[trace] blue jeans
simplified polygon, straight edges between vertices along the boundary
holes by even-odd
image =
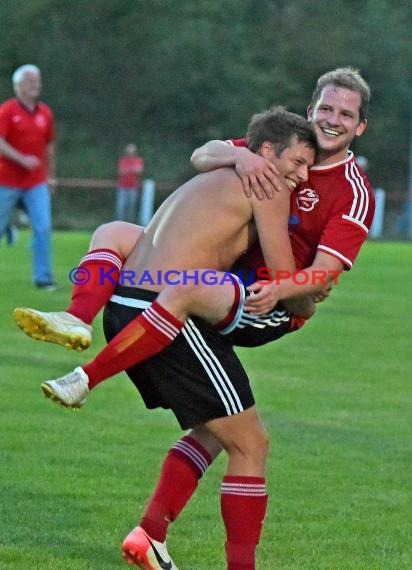
[[[121,220],[136,223],[137,218],[137,214],[136,209],[138,198],[138,191],[121,188],[118,188],[116,193],[115,216],[117,220]]]
[[[27,190],[3,186],[0,186],[0,238],[4,233],[9,223],[14,209],[17,203],[20,199],[26,208],[31,223],[33,235],[32,244],[32,275],[33,281],[37,284],[52,282],[51,259],[51,202],[49,190],[46,183],[41,183]]]

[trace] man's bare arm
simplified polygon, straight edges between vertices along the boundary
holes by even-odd
[[[196,169],[202,172],[213,170],[217,168],[231,166],[235,167],[237,173],[241,179],[245,194],[250,198],[253,193],[258,199],[269,198],[273,198],[275,193],[284,190],[286,187],[283,178],[279,174],[275,166],[268,160],[244,147],[237,147],[222,141],[216,140],[212,140],[194,151],[191,158],[191,162]]]
[[[252,197],[251,199],[253,214],[263,255],[267,269],[268,277],[274,279],[279,270],[293,274],[295,270],[295,264],[291,245],[288,233],[288,223],[290,207],[290,190],[285,192],[278,192],[272,201],[259,201]],[[315,305],[310,295],[303,295],[299,295],[296,299],[291,299],[285,303],[285,307],[294,314],[308,318],[315,313]],[[269,311],[276,305],[268,295],[266,302],[259,306],[260,315]]]
[[[207,172],[222,167],[235,166],[236,162],[236,147],[220,140],[211,140],[194,151],[190,159],[193,166],[200,172]]]
[[[290,210],[290,189],[282,192],[277,193],[274,199],[270,201],[259,201],[253,195],[250,199],[254,219],[263,256],[267,267],[272,271],[282,270],[293,273],[295,270],[295,264],[290,240],[288,232],[288,222]]]

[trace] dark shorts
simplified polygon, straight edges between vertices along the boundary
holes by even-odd
[[[293,318],[291,314],[285,310],[282,304],[278,303],[273,310],[268,313],[259,316],[248,313],[244,311],[244,301],[248,294],[245,286],[236,275],[232,275],[235,292],[234,302],[226,318],[218,324],[220,334],[231,340],[232,344],[236,346],[251,347],[261,346],[270,342],[277,340],[286,334],[295,330],[293,326]]]
[[[220,335],[214,327],[197,318],[191,318],[186,323],[182,331],[170,346],[157,355],[126,371],[140,393],[147,408],[151,409],[160,407],[172,410],[183,429],[188,429],[212,419],[234,415],[251,407],[255,402],[247,375],[233,349],[233,344],[229,337]],[[137,288],[118,286],[104,311],[104,329],[107,341],[112,338],[147,307],[157,297],[156,293]]]
[[[280,302],[271,312],[260,316],[253,315],[242,311],[235,328],[225,336],[236,346],[245,347],[258,347],[277,340],[292,331],[292,317],[290,313],[284,309]]]

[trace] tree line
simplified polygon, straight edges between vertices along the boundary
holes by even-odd
[[[11,95],[11,73],[22,63],[36,63],[43,72],[44,99],[55,111],[58,131],[58,175],[63,176],[115,177],[117,155],[126,143],[135,142],[145,159],[147,174],[159,180],[182,179],[192,174],[189,159],[192,149],[209,139],[242,136],[251,115],[275,104],[282,104],[292,111],[304,114],[316,79],[322,73],[335,67],[349,65],[360,69],[373,91],[368,130],[353,149],[369,159],[371,181],[391,192],[406,192],[407,187],[411,89],[411,50],[412,9],[408,2],[395,3],[383,0],[195,0],[3,0],[0,7],[2,57],[0,64],[0,92],[2,101]]]

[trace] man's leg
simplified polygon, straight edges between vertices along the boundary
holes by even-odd
[[[2,186],[0,186],[0,239],[5,234],[7,226],[9,225],[13,210],[17,203],[21,192],[20,190]]]
[[[122,547],[123,557],[130,563],[141,561],[151,547],[146,537],[164,544],[169,523],[175,520],[195,492],[199,479],[223,447],[228,452],[228,463],[221,490],[221,507],[227,535],[226,546],[227,570],[255,570],[255,551],[259,541],[267,506],[267,494],[265,484],[265,465],[268,447],[268,438],[254,406],[239,414],[210,421],[204,426],[194,429],[175,444],[166,457],[157,486],[140,523],[126,538]]]
[[[228,463],[226,473],[222,481],[221,494],[221,510],[226,530],[226,546],[227,570],[255,570],[255,551],[260,538],[267,507],[268,497],[265,482],[265,465],[268,449],[268,437],[259,417],[255,406],[236,415],[210,421],[206,426],[228,454]]]
[[[91,361],[63,377],[47,381],[41,385],[45,395],[63,406],[77,408],[82,406],[86,400],[89,390],[105,380],[121,371],[126,370],[154,356],[170,345],[182,329],[189,314],[201,317],[213,324],[219,323],[239,304],[243,290],[236,279],[224,279],[225,273],[217,273],[220,278],[217,285],[209,285],[202,283],[166,287],[152,304],[115,336],[101,352]]]
[[[87,254],[81,259],[79,267],[83,271],[87,271],[87,283],[73,286],[71,302],[66,311],[90,325],[97,314],[110,298],[117,284],[123,262],[129,255],[136,244],[143,230],[141,226],[124,222],[115,222],[101,225],[93,234]]]
[[[127,205],[125,215],[125,219],[131,223],[135,223],[137,216],[136,208],[137,204],[137,192],[134,190],[127,190]]]
[[[13,246],[16,244],[18,237],[18,231],[17,226],[13,224],[9,224],[6,228],[5,235],[6,233],[6,242],[8,246]]]
[[[22,195],[23,203],[27,209],[31,224],[33,233],[32,246],[32,264],[33,262],[32,276],[34,283],[39,286],[52,285],[53,282],[51,264],[51,202],[49,190],[47,184],[43,183],[35,186]]]
[[[149,535],[162,542],[166,539],[166,535],[170,522],[175,521],[197,488],[200,479],[220,452],[222,448],[215,438],[208,430],[202,426],[192,430],[178,441],[169,451],[164,461],[158,483],[150,501],[144,513],[140,524]]]
[[[116,190],[115,209],[115,216],[117,221],[125,221],[127,218],[127,190],[120,188]]]
[[[159,479],[154,492],[145,510],[140,523],[126,538],[122,547],[122,556],[131,563],[135,563],[138,559],[143,559],[149,555],[150,545],[155,541],[161,544],[166,548],[165,541],[170,522],[175,521],[196,491],[199,480],[204,474],[209,466],[221,450],[221,446],[212,435],[203,425],[193,429],[178,441],[174,445],[169,451],[163,463]],[[146,541],[148,536],[150,542]]]
[[[94,360],[82,367],[89,379],[89,388],[93,388],[99,383],[121,371],[128,369],[157,354],[172,343],[183,327],[185,321],[191,314],[201,318],[212,324],[216,324],[225,318],[235,303],[237,292],[239,301],[241,284],[233,280],[227,280],[221,284],[209,285],[203,283],[168,286],[160,292],[155,302],[150,305],[147,309],[126,327],[98,354]],[[216,273],[223,280],[224,273]]]
[[[75,277],[79,282],[73,286],[71,302],[66,311],[46,313],[29,308],[15,308],[14,317],[19,327],[28,335],[36,339],[59,344],[71,349],[80,351],[85,349],[90,345],[92,337],[91,324],[97,314],[111,296],[116,286],[123,260],[128,256],[135,245],[143,229],[139,226],[123,222],[113,222],[101,226],[94,232],[88,252],[81,260]]]
[[[267,438],[254,407],[254,399],[247,375],[227,340],[201,319],[188,319],[184,331],[163,355],[150,359],[141,365],[128,370],[128,374],[138,390],[148,408],[161,406],[171,409],[182,427],[193,425],[202,425],[216,438],[222,436],[220,445],[224,444],[230,458],[228,476],[235,477],[234,481],[229,479],[226,483],[250,495],[266,495],[261,478],[266,454]],[[153,301],[155,293],[146,291],[130,291],[126,288],[118,288],[116,302],[109,303],[105,315],[105,329],[108,338],[112,338],[116,333],[133,320],[141,309],[132,306],[135,299],[135,305]],[[248,522],[252,538],[243,543],[242,530],[233,525],[235,532],[228,528],[228,543],[233,542],[242,546],[228,549],[231,564],[237,562],[232,550],[242,550],[241,564],[247,563],[246,569],[250,569],[250,551],[255,549],[254,524]],[[147,533],[143,530],[130,533],[126,540],[127,551],[131,557],[148,549]],[[153,532],[162,532],[162,517],[166,511],[157,504],[163,499],[157,495],[152,516]],[[189,497],[183,495],[183,503],[173,506],[176,514]],[[192,454],[204,464],[205,456]],[[192,488],[189,495],[193,492],[194,466],[191,471]],[[248,504],[247,508],[254,514],[255,506]],[[227,526],[233,522],[225,516]],[[224,418],[220,420],[209,421],[208,418]],[[169,497],[163,486],[164,497]],[[166,478],[162,484],[167,485]],[[226,431],[228,436],[223,440]],[[148,567],[158,569],[158,566]]]

